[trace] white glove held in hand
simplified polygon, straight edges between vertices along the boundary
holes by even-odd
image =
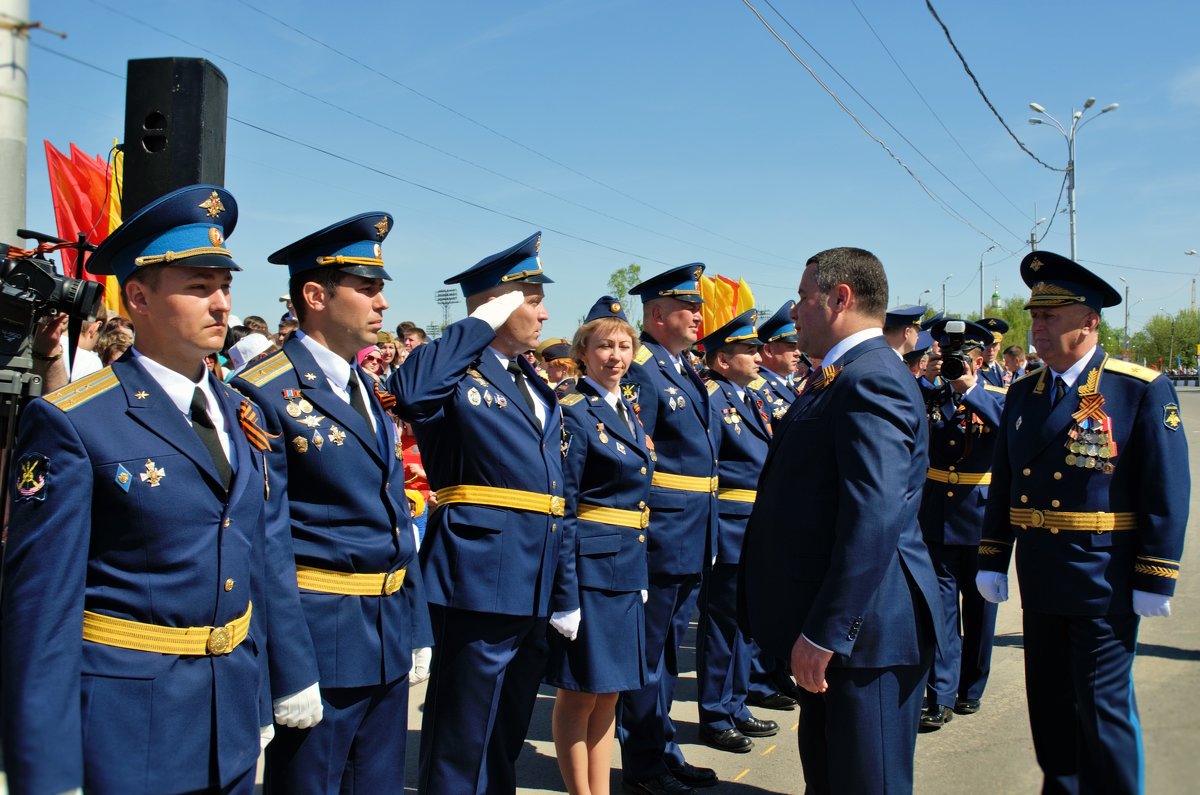
[[[562,611],[553,613],[549,622],[552,627],[563,636],[569,640],[573,641],[577,637],[581,621],[581,610],[578,608],[571,611]]]
[[[1169,597],[1155,593],[1133,590],[1133,610],[1139,617],[1170,617],[1171,613]]]
[[[640,590],[640,594],[643,605],[647,604],[648,598],[648,590]]]
[[[470,317],[482,320],[490,325],[494,331],[498,329],[506,322],[508,318],[525,300],[525,294],[519,290],[514,290],[482,304],[471,313]]]
[[[978,571],[976,578],[977,589],[986,601],[998,604],[1008,600],[1008,580],[1007,575],[992,571]]]
[[[320,722],[323,716],[323,708],[320,696],[319,683],[314,683],[303,690],[293,694],[273,700],[273,710],[275,722],[291,728],[305,729],[310,728]]]
[[[275,733],[274,724],[269,724],[260,728],[260,751],[265,749],[270,742],[274,739]]]

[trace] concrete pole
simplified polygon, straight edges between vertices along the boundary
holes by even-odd
[[[0,243],[19,244],[15,230],[26,226],[26,217],[28,86],[28,28],[29,0],[0,0]]]

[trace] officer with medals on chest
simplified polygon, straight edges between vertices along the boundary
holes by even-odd
[[[241,270],[224,244],[237,221],[237,205],[228,191],[202,184],[173,191],[130,215],[90,257],[90,273],[115,275],[137,335],[136,345],[112,365],[33,402],[25,410],[14,458],[11,511],[3,573],[3,737],[8,790],[14,794],[80,792],[143,794],[253,792],[260,744],[271,736],[265,614],[298,608],[294,590],[275,585],[295,572],[290,557],[272,555],[268,537],[264,454],[275,445],[258,424],[258,408],[210,375],[203,360],[223,345],[230,306],[231,272]]]
[[[1132,674],[1139,620],[1143,617],[1167,617],[1179,570],[1191,495],[1187,447],[1177,397],[1170,380],[1155,371],[1111,358],[1099,344],[1100,311],[1120,303],[1120,293],[1082,266],[1060,255],[1038,250],[1023,258],[1020,275],[1031,289],[1032,340],[1046,365],[1014,382],[1008,391],[979,554],[978,590],[990,601],[1003,602],[1008,596],[1007,573],[1014,548],[1023,612],[1026,687],[1034,747],[1047,792],[1141,792],[1144,780],[1143,756]]]
[[[702,301],[697,283],[704,267],[698,263],[670,269],[635,286],[630,292],[642,298],[644,308],[642,342],[622,388],[624,396],[633,402],[647,434],[653,439],[658,460],[648,501],[651,512],[649,539],[649,599],[646,606],[646,650],[650,676],[645,687],[622,695],[618,726],[626,788],[642,793],[688,793],[695,787],[716,784],[716,772],[688,764],[675,740],[675,727],[669,715],[678,670],[677,651],[695,608],[701,576],[716,555],[718,418],[712,413],[706,388],[682,354],[696,342]]]
[[[637,335],[614,296],[604,296],[592,307],[566,353],[584,364],[585,372],[573,390],[563,396],[565,509],[564,530],[575,544],[563,546],[562,571],[574,571],[583,618],[577,639],[571,640],[556,633],[550,637],[551,654],[545,681],[557,687],[553,717],[553,734],[559,767],[569,792],[593,792],[596,782],[608,782],[617,698],[622,691],[639,688],[646,683],[644,600],[648,583],[646,544],[649,520],[648,498],[654,462],[653,446],[629,404],[621,395],[620,383],[637,347]]]
[[[769,737],[779,732],[777,722],[757,719],[748,708],[749,680],[754,650],[737,626],[737,583],[743,536],[755,499],[758,479],[772,433],[762,397],[749,386],[758,376],[759,351],[762,343],[754,326],[757,311],[748,309],[701,340],[710,376],[706,386],[713,412],[721,418],[718,476],[719,525],[716,561],[705,575],[699,599],[700,615],[697,633],[697,671],[701,737],[707,744],[720,750],[742,753],[752,750],[752,737]]]
[[[459,334],[417,347],[392,379],[399,415],[413,423],[427,477],[437,498],[420,551],[435,640],[421,732],[419,791],[427,794],[515,792],[515,762],[522,748],[547,660],[547,623],[567,637],[577,635],[580,619],[577,584],[558,568],[562,547],[572,543],[564,528],[563,429],[558,399],[522,354],[537,347],[542,324],[549,316],[543,304],[543,285],[551,282],[540,265],[540,233],[446,280],[460,286],[473,318],[449,326]],[[460,378],[447,380],[436,377],[441,360],[459,337],[475,341],[473,361]]]
[[[1011,381],[1011,377],[1005,378],[1008,374],[1003,362],[996,357],[1003,343],[1004,334],[1009,330],[1009,324],[1001,318],[985,317],[977,322],[992,334],[991,339],[983,351],[983,366],[979,368],[978,375],[984,382],[997,387],[1007,387]]]
[[[289,293],[300,327],[281,350],[249,365],[232,383],[262,406],[266,430],[279,440],[268,464],[276,490],[271,519],[291,537],[297,571],[290,587],[298,587],[304,614],[298,625],[271,622],[272,682],[279,735],[266,754],[265,790],[274,793],[335,793],[350,785],[384,792],[403,777],[406,735],[407,681],[412,649],[430,645],[432,638],[409,517],[398,435],[372,378],[356,364],[355,353],[375,340],[388,304],[381,291],[387,278],[380,247],[392,227],[391,215],[371,211],[340,221],[275,252],[268,261],[289,267]]]
[[[927,703],[921,719],[922,728],[937,729],[949,722],[956,713],[965,715],[977,712],[988,679],[997,606],[981,598],[975,586],[977,553],[991,476],[990,470],[1004,404],[1004,389],[981,381],[978,376],[983,347],[992,342],[992,332],[974,322],[942,318],[931,331],[939,341],[947,387],[927,395],[926,407],[929,420],[929,467],[919,514],[922,531],[937,575],[941,604],[935,619],[943,622],[943,642],[937,649],[929,678]]]
[[[794,301],[789,300],[758,328],[757,336],[761,343],[759,376],[752,380],[748,386],[760,394],[773,424],[780,421],[797,396],[797,366],[802,355],[797,342],[795,327],[791,317]]]

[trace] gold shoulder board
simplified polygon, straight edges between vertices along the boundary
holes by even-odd
[[[996,392],[1002,394],[1006,394],[1008,390],[1007,388],[994,386],[994,385],[985,383],[983,386],[985,390]]]
[[[69,411],[80,406],[101,394],[117,386],[119,382],[111,367],[107,367],[71,383],[43,397],[45,400],[65,412]]]
[[[711,381],[706,382],[706,386],[709,396],[714,395],[720,388],[719,383],[714,380],[709,380]]]
[[[1032,377],[1036,377],[1042,370],[1042,368],[1038,368],[1033,370],[1028,371],[1023,375],[1012,382],[1014,384],[1018,382],[1023,381]]]
[[[1150,382],[1156,379],[1160,374],[1158,371],[1132,363],[1111,358],[1107,358],[1104,363],[1104,369],[1133,377],[1146,382]]]
[[[583,400],[583,395],[576,393],[570,393],[559,399],[559,403],[563,406],[573,406]]]
[[[260,387],[268,383],[283,374],[293,369],[291,362],[281,350],[251,369],[240,374],[241,378],[253,386]]]
[[[639,348],[634,358],[634,362],[638,364],[643,364],[652,358],[652,353],[643,343]]]
[[[765,378],[761,377],[757,377],[748,384],[748,387],[752,389],[757,390],[761,389],[766,383]]]

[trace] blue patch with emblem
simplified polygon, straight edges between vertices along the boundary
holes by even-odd
[[[15,489],[17,502],[38,501],[44,501],[46,496],[49,459],[42,454],[30,453],[19,459],[16,465],[16,478]]]
[[[1170,403],[1163,406],[1163,425],[1172,431],[1177,431],[1182,424],[1182,422],[1177,404]]]
[[[635,383],[621,383],[622,397],[629,402],[636,404],[639,396],[639,385]]]
[[[121,489],[126,493],[129,491],[133,478],[131,473],[121,464],[119,464],[117,470],[114,480]]]

